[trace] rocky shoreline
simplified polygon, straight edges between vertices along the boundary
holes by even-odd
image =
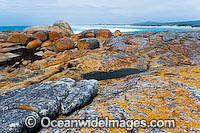
[[[51,26],[35,26],[27,28],[23,31],[9,31],[0,33],[0,125],[1,123],[0,132],[73,132],[77,131],[86,132],[127,132],[127,129],[119,129],[105,128],[101,129],[89,128],[53,128],[41,129],[39,124],[42,117],[48,116],[52,119],[84,119],[89,116],[92,117],[104,117],[108,116],[111,119],[176,119],[176,129],[167,129],[163,128],[158,130],[165,132],[200,132],[200,101],[199,103],[200,94],[200,31],[172,32],[148,32],[138,33],[134,35],[121,33],[118,29],[113,35],[108,29],[97,29],[87,30],[75,35],[67,22],[59,21]],[[27,129],[23,121],[30,114],[37,118],[37,126],[32,129]],[[137,131],[152,132],[156,129],[144,128],[138,128]]]

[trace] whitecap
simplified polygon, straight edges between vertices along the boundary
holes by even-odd
[[[116,30],[120,30],[122,32],[130,32],[141,31],[141,29],[126,27],[118,27],[114,26],[116,27],[112,26],[108,26],[102,25],[104,26],[100,25],[80,25],[78,26],[71,26],[75,34],[78,33],[79,33],[85,30],[94,29],[108,29],[112,32],[114,33]]]

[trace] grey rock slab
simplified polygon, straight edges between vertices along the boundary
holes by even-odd
[[[164,42],[165,41],[169,41],[173,40],[177,38],[177,34],[175,32],[173,33],[165,34],[163,37]]]
[[[98,89],[98,81],[96,80],[82,80],[78,82],[77,83],[75,87],[70,89],[68,97],[61,103],[61,110],[62,114],[67,114],[71,112],[73,110],[82,106],[83,106],[91,100],[91,98],[95,97],[97,95]]]
[[[13,51],[25,49],[25,47],[23,46],[17,45],[12,47],[2,48],[1,47],[0,52],[4,53],[8,52],[12,52]]]
[[[10,59],[20,57],[20,55],[11,53],[0,53],[0,62],[9,61]]]
[[[39,115],[35,112],[25,110],[15,109],[16,110],[0,111],[0,126],[1,124],[0,128],[0,132],[3,133],[28,133],[32,132],[38,127],[40,123],[40,119]],[[34,117],[36,121],[35,122],[35,126],[32,128],[28,128],[25,123],[25,119],[29,116],[33,116]]]
[[[6,33],[0,32],[0,39],[7,39],[9,35]]]
[[[51,81],[43,83],[37,84],[32,85],[27,87],[12,91],[0,96],[0,110],[22,109],[26,110],[30,110],[39,113],[40,116],[47,116],[51,118],[52,118],[59,114],[59,112],[61,101],[67,97],[69,93],[69,89],[75,86],[75,81],[71,79],[61,79],[63,80],[55,81]]]
[[[23,122],[27,116],[32,114],[36,117],[38,122],[43,117],[49,117],[52,119],[59,115],[65,115],[82,107],[88,103],[93,97],[97,95],[98,89],[98,81],[94,80],[84,80],[76,82],[77,81],[67,78],[56,81],[50,81],[42,83],[36,84],[26,87],[11,91],[0,96],[0,123],[1,125],[0,132],[11,132],[15,133],[22,132],[29,132],[30,130],[26,128]]]

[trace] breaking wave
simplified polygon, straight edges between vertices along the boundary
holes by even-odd
[[[85,30],[92,29],[108,29],[112,32],[114,33],[116,30],[120,30],[120,31],[125,33],[132,32],[136,32],[141,31],[141,29],[137,29],[124,26],[125,27],[119,26],[121,27],[106,26],[105,25],[99,26],[93,25],[89,25],[83,26],[85,25],[81,26],[82,25],[78,26],[71,26],[73,31],[74,31],[75,34],[79,33]]]

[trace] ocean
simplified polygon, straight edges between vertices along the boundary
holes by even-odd
[[[28,27],[30,26],[0,26],[0,32],[8,30],[23,30]]]
[[[172,31],[197,31],[199,30],[200,32],[200,27],[198,28],[186,27],[170,26],[140,26],[123,25],[75,25],[71,26],[75,34],[88,29],[108,29],[113,33],[116,31],[114,30],[119,30],[124,33],[131,33],[135,34],[140,32],[144,32],[148,31],[153,32]]]
[[[71,27],[75,34],[81,32],[85,30],[92,29],[109,29],[113,34],[115,30],[119,30],[124,33],[131,33],[136,34],[136,33],[149,31],[154,32],[171,31],[200,31],[200,28],[185,27],[169,26],[159,26],[155,27],[147,26],[140,26],[122,25],[72,25]],[[0,26],[0,32],[7,30],[23,30],[30,26]]]

